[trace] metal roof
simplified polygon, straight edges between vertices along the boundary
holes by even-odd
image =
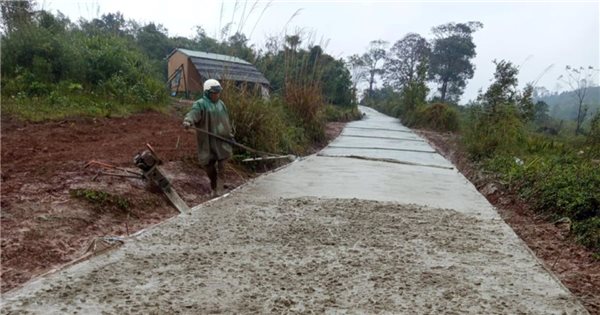
[[[175,51],[179,51],[188,56],[202,77],[220,80],[224,80],[250,82],[265,84],[270,85],[269,81],[264,76],[254,65],[246,61],[236,57],[224,55],[177,48],[169,56],[173,54]]]

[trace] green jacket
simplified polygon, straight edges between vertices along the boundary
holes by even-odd
[[[194,127],[208,131],[228,139],[233,138],[232,130],[229,119],[228,111],[221,99],[214,104],[205,93],[204,96],[196,101],[185,117],[183,121],[189,121]],[[223,160],[232,157],[232,149],[230,144],[201,132],[197,131],[197,150],[199,162],[202,166],[208,165],[210,160]]]

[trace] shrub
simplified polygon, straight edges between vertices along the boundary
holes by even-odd
[[[347,122],[360,119],[363,116],[357,106],[347,107],[342,107],[335,105],[325,105],[325,117],[326,121],[331,122]]]
[[[596,216],[582,221],[574,222],[573,227],[573,231],[576,236],[578,241],[583,245],[591,249],[595,252],[597,257],[600,257],[600,216]]]
[[[233,127],[235,131],[236,140],[258,150],[276,153],[289,152],[302,153],[307,143],[301,128],[297,127],[294,123],[289,121],[285,106],[279,98],[275,97],[269,101],[263,99],[257,91],[248,90],[244,87],[238,88],[226,81],[223,85],[224,90],[222,94],[222,98],[228,109]]]
[[[125,213],[130,212],[131,202],[125,197],[108,193],[107,192],[90,189],[74,189],[69,191],[71,197],[74,198],[86,201],[94,207],[94,209],[100,212],[112,211],[125,212]]]
[[[587,144],[590,148],[590,153],[592,157],[600,157],[600,111],[598,111],[593,117],[590,122],[590,131],[587,137]]]
[[[325,127],[324,104],[321,91],[318,85],[303,84],[291,81],[287,81],[285,89],[284,98],[285,103],[290,110],[298,119],[301,123],[308,138],[314,142],[320,142],[324,141],[325,137],[324,131]]]
[[[498,153],[514,153],[519,150],[520,146],[524,139],[525,132],[523,123],[520,118],[519,114],[513,106],[506,105],[504,106],[497,106],[495,111],[492,112],[484,110],[481,106],[475,106],[470,109],[470,115],[465,130],[463,140],[468,151],[475,160],[478,160],[490,157]]]
[[[418,107],[416,111],[412,115],[409,126],[429,129],[439,131],[457,131],[459,126],[458,112],[455,109],[444,103],[436,103]]]
[[[557,154],[552,155],[533,155],[521,163],[516,163],[515,158],[507,155],[497,156],[485,162],[487,169],[499,173],[506,182],[537,211],[551,214],[554,218],[569,217],[573,222],[573,231],[578,239],[582,244],[600,252],[600,230],[598,229],[600,222],[600,169],[582,157],[572,153]]]

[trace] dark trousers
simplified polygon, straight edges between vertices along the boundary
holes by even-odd
[[[225,181],[225,164],[226,160],[210,160],[208,164],[203,167],[206,173],[210,180],[211,188],[213,191],[217,191],[217,181],[220,185],[219,189],[223,189],[223,185]]]

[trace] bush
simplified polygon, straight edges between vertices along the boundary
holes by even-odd
[[[325,110],[325,117],[326,121],[331,122],[347,122],[355,120],[358,120],[362,118],[362,114],[357,106],[347,107],[342,107],[335,105],[326,105]]]
[[[420,106],[412,115],[410,123],[408,125],[412,127],[416,127],[429,129],[439,131],[457,131],[459,127],[459,122],[457,110],[444,103],[435,103],[430,105]]]
[[[318,85],[301,84],[296,82],[288,81],[285,88],[284,99],[285,103],[290,110],[296,117],[300,121],[306,135],[313,142],[321,142],[325,140],[325,125],[324,104],[321,91]]]
[[[589,149],[591,157],[600,157],[600,111],[593,116],[590,122],[590,131],[587,137],[587,145],[589,145]]]
[[[270,100],[264,100],[257,91],[251,91],[244,88],[238,89],[234,85],[223,82],[223,89],[222,98],[228,109],[235,134],[236,140],[258,150],[276,153],[302,153],[308,145],[308,141],[303,132],[303,129],[297,126],[291,119],[290,114],[286,112],[286,106],[279,98],[275,97]]]
[[[600,169],[582,156],[572,153],[563,153],[555,152],[551,154],[547,153],[543,155],[536,154],[529,156],[521,161],[510,155],[498,155],[485,161],[484,165],[486,169],[500,175],[500,178],[530,204],[534,210],[549,214],[556,219],[564,217],[570,218],[573,223],[573,231],[579,241],[586,246],[600,252],[600,232],[599,228],[600,217]]]
[[[503,106],[497,106],[496,110],[492,112],[484,110],[481,106],[473,106],[470,110],[468,122],[465,129],[463,140],[467,150],[475,160],[487,158],[499,153],[515,153],[519,151],[525,137],[524,125],[520,118],[519,114],[513,106],[507,105]]]
[[[583,245],[591,249],[595,252],[597,257],[600,255],[600,216],[598,216],[591,218],[573,223],[573,231],[577,236],[577,240]]]

